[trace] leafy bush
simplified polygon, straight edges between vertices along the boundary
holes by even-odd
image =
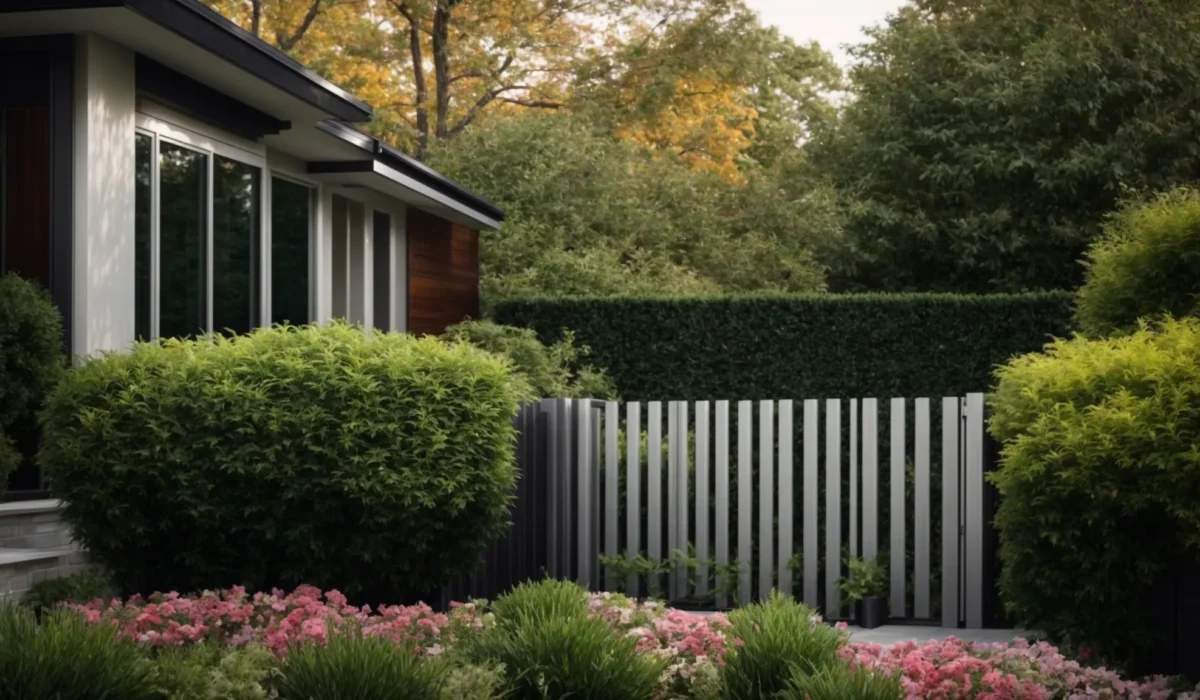
[[[1200,189],[1177,189],[1151,199],[1130,204],[1109,217],[1102,235],[1088,251],[1086,281],[1078,293],[1077,314],[1080,327],[1088,335],[1099,337],[1112,333],[1126,333],[1137,329],[1139,318],[1155,319],[1165,314],[1177,316],[1195,315],[1200,306]]]
[[[210,642],[188,647],[165,647],[159,650],[154,665],[153,682],[157,693],[165,700],[267,700],[277,697],[275,688],[279,675],[279,662],[275,654],[262,645],[250,645],[240,648],[223,648],[217,644]]]
[[[327,644],[306,643],[293,647],[285,658],[279,683],[280,697],[284,700],[345,700],[349,698],[370,698],[374,700],[440,700],[443,677],[447,670],[444,664],[419,654],[411,644],[398,645],[389,639],[359,635],[331,636]]]
[[[862,668],[850,669],[840,666],[833,666],[815,673],[795,672],[789,682],[788,687],[777,696],[778,700],[903,700],[908,697],[898,677],[880,672],[873,672]]]
[[[472,347],[394,334],[365,335],[353,326],[334,324],[324,327],[276,327],[237,337],[138,344],[129,353],[108,355],[73,370],[50,399],[45,415],[45,446],[41,455],[75,534],[124,590],[200,590],[236,582],[258,590],[306,583],[346,586],[346,593],[376,602],[421,594],[474,567],[482,550],[504,531],[515,482],[513,416],[523,395],[502,362]]]
[[[732,627],[729,634],[742,642],[730,648],[725,658],[726,664],[721,671],[722,680],[731,700],[757,700],[773,698],[785,689],[795,673],[813,674],[840,664],[839,650],[845,642],[839,631],[823,623],[811,609],[776,592],[769,600],[736,610],[727,616]]]
[[[587,614],[588,592],[573,582],[550,579],[534,583],[532,582],[520,584],[508,593],[498,598],[491,607],[498,625],[515,625],[531,619],[552,619],[582,617]]]
[[[855,396],[944,396],[988,389],[994,367],[1017,354],[1038,350],[1053,336],[1066,336],[1072,328],[1072,294],[1056,293],[981,296],[934,294],[751,296],[692,298],[571,298],[512,300],[498,304],[493,315],[499,323],[534,329],[543,341],[552,342],[566,329],[591,350],[591,360],[611,374],[619,394],[626,400],[685,400],[844,397]]]
[[[1153,596],[1150,584],[1177,559],[1200,545],[1200,464],[1195,448],[1200,432],[1200,320],[1167,320],[1158,329],[1143,328],[1127,336],[1104,340],[1071,339],[1053,342],[1044,353],[1024,356],[998,370],[999,385],[991,400],[990,430],[1002,443],[1002,467],[991,476],[1002,495],[996,521],[1001,536],[1002,596],[1019,626],[1045,632],[1053,639],[1091,646],[1105,659],[1139,659],[1160,634],[1150,613]]]
[[[65,363],[62,346],[63,332],[61,316],[46,292],[34,283],[24,280],[12,272],[0,275],[0,375],[3,379],[0,383],[0,498],[6,487],[6,475],[20,466],[21,456],[16,447],[17,441],[24,442],[36,429],[36,413],[63,374]]]
[[[94,573],[79,573],[68,576],[45,580],[32,585],[22,600],[23,604],[38,613],[52,609],[61,603],[86,603],[106,595],[108,583],[104,577]]]
[[[887,570],[880,562],[881,557],[865,559],[855,557],[846,559],[847,575],[838,580],[838,586],[841,593],[843,605],[847,607],[868,597],[883,596],[888,592],[889,574]]]
[[[615,389],[611,380],[605,372],[582,362],[590,351],[586,346],[576,346],[573,332],[565,332],[560,339],[548,345],[543,344],[532,330],[501,325],[490,321],[468,321],[449,327],[442,337],[450,342],[466,342],[482,349],[507,358],[515,371],[530,383],[534,395],[544,398],[615,398]]]
[[[502,697],[500,692],[504,682],[504,669],[499,666],[481,666],[468,664],[454,667],[446,674],[442,691],[441,700],[491,700]]]
[[[53,611],[44,617],[40,626],[34,613],[26,608],[0,604],[0,700],[150,700],[154,698],[149,662],[140,649],[131,642],[121,638],[114,626],[89,624],[79,613],[65,610]]]

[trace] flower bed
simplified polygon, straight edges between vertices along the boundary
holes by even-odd
[[[439,656],[463,638],[495,624],[485,605],[477,602],[454,605],[446,615],[424,606],[383,606],[377,609],[352,607],[340,593],[303,586],[293,591],[250,594],[240,588],[188,598],[174,593],[120,601],[97,601],[77,606],[93,622],[112,622],[129,638],[152,646],[184,646],[208,639],[235,648],[258,642],[283,657],[291,644],[309,641],[325,644],[330,634],[354,625],[365,634],[410,643],[424,655]],[[923,644],[907,643],[886,649],[876,645],[851,643],[845,634],[841,654],[852,665],[888,675],[899,675],[910,700],[1038,700],[1088,698],[1143,700],[1200,700],[1197,689],[1174,688],[1163,677],[1134,682],[1106,669],[1083,667],[1046,643],[974,644],[955,639]],[[727,652],[740,644],[725,616],[696,614],[666,608],[662,603],[636,601],[616,594],[592,594],[588,601],[588,614],[608,622],[616,634],[637,637],[639,651],[665,659],[666,667],[659,684],[660,698],[696,698],[715,688]],[[813,625],[825,624],[815,617]]]

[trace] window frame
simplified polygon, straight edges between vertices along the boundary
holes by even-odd
[[[256,271],[258,328],[271,325],[273,317],[272,281],[272,187],[276,178],[307,188],[309,192],[307,248],[308,290],[307,306],[309,322],[316,322],[317,292],[316,261],[321,190],[320,185],[295,169],[272,163],[265,145],[241,140],[174,114],[156,105],[139,103],[136,115],[135,134],[151,137],[150,220],[150,270],[149,331],[151,340],[160,338],[161,293],[161,213],[160,146],[164,142],[205,155],[207,160],[205,243],[205,335],[213,334],[213,310],[214,178],[215,158],[219,156],[259,170],[260,178],[258,204],[258,243],[260,253]]]

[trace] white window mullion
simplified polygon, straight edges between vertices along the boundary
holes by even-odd
[[[152,139],[150,205],[150,315],[149,334],[152,339],[159,337],[160,329],[159,319],[161,306],[160,298],[161,276],[160,253],[160,225],[161,209],[159,196],[160,188],[160,147],[158,135],[154,132]]]
[[[210,150],[207,154],[206,223],[205,221],[205,271],[206,279],[204,292],[206,299],[205,305],[206,321],[205,330],[210,334],[214,333],[213,324],[213,307],[214,291],[213,280],[214,194],[214,184],[215,156]]]

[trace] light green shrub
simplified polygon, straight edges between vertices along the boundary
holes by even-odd
[[[832,666],[815,673],[808,673],[798,670],[791,678],[786,689],[777,696],[778,700],[904,700],[907,696],[898,676],[890,676],[877,671],[870,671],[860,668],[852,670],[842,666]]]
[[[441,700],[441,690],[447,670],[446,665],[439,660],[422,656],[411,643],[399,645],[384,637],[365,637],[360,634],[331,635],[326,645],[310,642],[291,647],[285,659],[279,684],[279,695],[282,700],[346,700],[358,698],[376,700]]]
[[[261,645],[251,645],[241,648],[224,648],[214,642],[180,647],[164,647],[159,650],[154,665],[153,681],[157,694],[164,700],[271,700],[277,697],[276,687],[279,677],[279,661],[273,652]]]
[[[1200,189],[1181,188],[1149,199],[1131,203],[1111,216],[1106,223],[1103,234],[1088,251],[1086,279],[1077,296],[1077,317],[1082,331],[1092,337],[1137,330],[1139,319],[1156,320],[1165,314],[1176,316],[1195,315],[1200,308]]]
[[[73,369],[50,399],[45,415],[45,443],[41,456],[75,534],[125,591],[188,591],[242,584],[253,590],[308,584],[339,589],[369,604],[413,598],[473,569],[486,546],[505,531],[515,484],[513,417],[524,394],[501,361],[475,348],[397,334],[365,335],[360,329],[339,323],[323,327],[276,327],[233,338],[140,344],[127,353],[108,355]]]
[[[44,616],[40,625],[32,610],[12,605],[0,604],[0,700],[153,700],[155,696],[152,685],[150,663],[140,648],[120,634],[114,626],[88,623],[81,614],[65,610],[53,611]]]
[[[450,342],[465,342],[508,359],[514,371],[528,381],[535,396],[544,398],[616,398],[615,388],[610,377],[604,371],[582,362],[591,351],[585,346],[576,346],[573,332],[566,331],[561,338],[551,344],[543,344],[532,330],[502,325],[489,321],[467,321],[448,328],[442,337]]]
[[[549,619],[581,617],[587,614],[587,591],[573,582],[549,579],[543,581],[522,583],[506,594],[499,597],[491,606],[491,610],[494,614],[497,624],[503,626],[520,624],[530,619]]]
[[[1093,647],[1100,657],[1119,662],[1138,660],[1161,632],[1152,622],[1150,587],[1169,564],[1200,546],[1200,320],[1169,320],[1157,328],[1142,328],[1125,337],[1100,340],[1073,339],[1054,342],[1044,353],[1024,356],[997,370],[999,384],[991,402],[990,430],[1002,443],[1002,467],[991,476],[1002,495],[996,521],[1001,536],[1002,596],[1017,625],[1047,633],[1053,641]]]
[[[769,600],[741,608],[730,613],[728,618],[733,630],[726,636],[740,640],[742,644],[731,646],[726,656],[726,663],[721,672],[722,681],[731,700],[769,700],[785,689],[795,673],[813,674],[838,665],[840,661],[838,651],[845,641],[836,629],[816,621],[814,610],[775,592]]]

